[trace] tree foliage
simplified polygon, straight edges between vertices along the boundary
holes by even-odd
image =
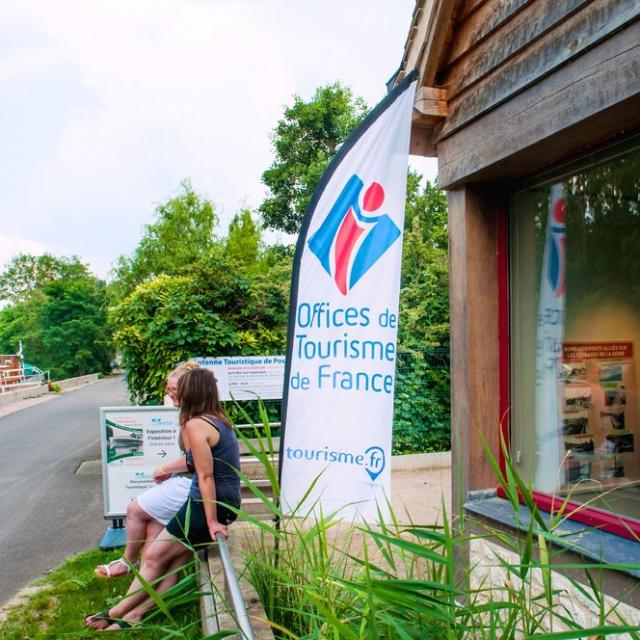
[[[35,290],[41,289],[50,282],[61,279],[65,280],[90,277],[87,266],[81,262],[77,256],[67,257],[57,257],[46,253],[39,256],[28,254],[20,254],[14,257],[8,264],[0,277],[0,300],[5,300],[15,303],[26,301]]]
[[[29,281],[24,278],[15,281],[21,283],[17,300],[0,311],[0,351],[7,353],[16,353],[21,342],[25,359],[44,370],[49,370],[53,379],[60,379],[95,372],[109,372],[113,350],[106,315],[106,292],[104,283],[93,277],[77,258],[55,258],[49,255],[45,264],[51,268],[40,273],[36,270],[36,276],[30,283],[28,288],[21,286]],[[13,262],[22,266],[43,264],[34,256],[20,256]]]
[[[43,289],[46,299],[40,311],[41,336],[43,347],[50,356],[51,367],[58,377],[80,376],[95,372],[109,372],[113,352],[113,347],[107,327],[106,304],[106,294],[104,284],[94,279],[85,278],[73,280],[58,280],[50,283]]]
[[[259,207],[266,226],[289,233],[298,233],[303,216],[315,188],[325,169],[339,146],[366,115],[368,105],[360,98],[354,97],[350,89],[338,83],[319,87],[309,102],[295,95],[292,105],[285,108],[283,117],[277,124],[272,137],[275,159],[270,168],[263,173],[262,180],[271,192]]]
[[[284,352],[290,261],[284,255],[273,261],[273,251],[262,249],[259,230],[248,211],[241,211],[232,221],[226,238],[215,240],[210,232],[195,238],[188,267],[148,278],[111,308],[110,316],[123,365],[127,372],[127,383],[132,401],[142,403],[159,403],[162,398],[166,374],[180,361],[197,356],[249,355]],[[168,207],[159,207],[157,224],[163,227]],[[190,210],[196,215],[211,205],[198,197],[199,206]]]
[[[258,264],[258,258],[261,247],[261,233],[259,228],[253,219],[249,210],[243,210],[235,215],[230,224],[228,234],[225,243],[227,255],[230,260],[249,266]]]
[[[189,181],[185,180],[181,184],[177,195],[157,207],[155,211],[155,222],[146,226],[141,239],[131,257],[121,256],[114,271],[114,282],[113,291],[116,299],[122,299],[132,292],[136,286],[161,274],[178,275],[187,273],[205,256],[216,239],[214,234],[217,218],[212,203],[195,192]]]
[[[396,380],[395,408],[393,445],[395,453],[404,453],[445,450],[450,447],[450,394],[448,270],[447,205],[445,194],[428,181],[421,188],[419,175],[410,172],[408,180],[400,303],[398,359]]]

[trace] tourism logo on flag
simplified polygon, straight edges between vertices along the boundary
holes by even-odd
[[[341,145],[317,185],[302,220],[293,263],[280,444],[280,509],[284,515],[334,514],[357,521],[389,521],[390,471],[402,244],[411,127],[418,73],[413,69],[376,106]]]
[[[325,271],[332,277],[339,291],[345,295],[378,260],[401,235],[401,231],[387,214],[372,216],[363,214],[365,212],[372,213],[380,209],[384,201],[385,195],[382,185],[377,182],[372,182],[361,197],[364,186],[362,179],[357,175],[352,175],[347,181],[341,192],[321,226],[308,242],[311,252],[317,257]]]
[[[551,218],[549,227],[548,242],[549,259],[547,276],[552,289],[556,297],[560,297],[564,295],[565,289],[565,270],[566,248],[566,224],[565,201],[565,197],[559,197],[552,205],[550,213]]]

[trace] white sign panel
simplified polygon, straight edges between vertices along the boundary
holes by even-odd
[[[154,486],[153,475],[154,468],[181,455],[178,443],[179,430],[178,421],[178,410],[172,407],[148,407],[104,407],[100,409],[100,421],[102,453],[104,514],[106,518],[123,517],[130,502],[148,488]]]
[[[216,378],[221,400],[260,400],[281,399],[284,381],[285,356],[235,356],[233,357],[217,357],[195,358],[200,366],[212,370]]]
[[[285,427],[281,450],[281,497],[284,513],[337,513],[343,518],[375,520],[379,509],[385,519],[388,515],[387,500],[390,495],[390,465],[401,257],[410,128],[416,81],[412,74],[383,100],[345,143],[323,177],[306,214],[296,249],[289,326],[284,416]],[[306,500],[303,496],[318,476],[319,480]]]

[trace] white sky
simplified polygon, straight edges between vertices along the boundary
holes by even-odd
[[[233,214],[242,206],[257,207],[265,195],[259,176],[271,164],[270,133],[294,93],[309,99],[317,86],[340,79],[372,106],[385,95],[385,82],[398,67],[415,0],[49,0],[0,0],[0,257],[0,267],[19,252],[77,255],[104,278],[118,255],[132,253],[146,224],[152,221],[154,206],[174,193],[182,179],[190,178],[195,189],[214,201],[224,230]],[[435,174],[434,160],[412,158],[412,165],[431,179]]]

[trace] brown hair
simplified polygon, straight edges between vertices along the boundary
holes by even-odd
[[[226,425],[230,426],[219,399],[218,389],[213,372],[207,369],[198,367],[184,373],[179,379],[177,391],[177,397],[180,407],[179,421],[181,426],[185,425],[188,420],[204,415],[212,415],[223,421]]]

